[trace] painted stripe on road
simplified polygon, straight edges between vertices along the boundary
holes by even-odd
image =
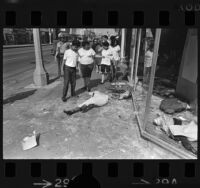
[[[27,69],[22,71],[22,72],[18,72],[15,74],[7,76],[4,76],[3,81],[3,85],[7,84],[5,83],[8,82],[14,79],[16,80],[19,79],[15,77],[20,74],[21,76],[23,72],[23,77],[24,78],[19,80],[22,81],[29,78],[33,77],[33,73],[35,69],[34,67],[31,68]],[[49,65],[45,68],[50,76],[50,74],[53,75],[54,73],[54,72],[52,74],[51,70],[52,71],[51,69],[53,69],[53,71],[55,71],[55,75],[57,76],[57,70],[54,69],[58,67],[54,64],[51,64]]]
[[[30,54],[29,56],[21,56],[13,58],[11,58],[7,59],[3,58],[3,62],[4,66],[6,64],[12,64],[13,63],[12,60],[23,59],[26,57],[27,58],[28,57],[30,61],[31,60],[32,60],[33,57],[35,61],[35,55],[34,54]],[[43,57],[48,55],[52,55],[48,53],[50,52],[43,52]]]
[[[31,71],[30,70],[34,71],[35,67],[35,65],[28,65],[30,66],[25,69],[21,69],[23,70],[21,71],[16,72],[15,70],[13,74],[13,72],[9,74],[7,74],[7,72],[2,73],[4,74],[3,77],[3,83],[16,76],[20,74],[22,74],[27,71]],[[44,59],[44,61],[51,61],[51,59]],[[44,65],[47,66],[55,63],[51,63],[50,64],[46,64]],[[47,68],[45,66],[45,68],[46,70]]]
[[[30,57],[28,56],[22,56],[20,57],[12,58],[4,60],[4,61],[8,61],[16,59],[21,59],[22,58],[23,59],[25,57]]]
[[[7,56],[17,55],[22,54],[30,53],[33,52],[34,54],[34,49],[30,49],[32,50],[21,51],[17,52],[15,51],[14,53],[8,52],[4,52],[3,50],[3,54],[4,58]],[[42,49],[42,52],[51,50],[51,48],[48,49],[47,47],[46,49]]]

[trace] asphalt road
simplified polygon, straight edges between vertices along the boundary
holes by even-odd
[[[34,71],[35,67],[35,56],[34,47],[21,47],[19,48],[4,49],[3,52],[3,82],[5,82],[11,79],[13,79],[17,78],[21,75],[25,73],[27,71]],[[52,45],[48,45],[46,46],[42,46],[42,48],[44,64],[48,64],[52,62],[54,58],[53,57],[51,54],[51,51]]]

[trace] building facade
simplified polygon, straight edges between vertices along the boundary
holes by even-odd
[[[7,45],[12,45],[29,44],[33,44],[33,33],[32,28],[4,28],[3,31],[4,43],[2,44]],[[41,41],[43,44],[48,43],[49,43],[50,39],[49,34],[49,28],[41,28],[40,31],[41,37]]]

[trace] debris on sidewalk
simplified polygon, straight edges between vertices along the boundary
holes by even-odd
[[[179,112],[181,112],[185,110],[190,109],[190,106],[188,104],[181,101],[175,98],[171,98],[167,99],[164,99],[162,102],[161,100],[160,109],[161,110],[166,113],[169,114],[173,114]]]
[[[174,117],[169,115],[165,115],[164,113],[161,113],[157,115],[160,117],[155,118],[153,122],[156,126],[160,128],[168,137],[178,142],[181,142],[184,148],[191,152],[195,154],[197,153],[197,143],[195,143],[197,140],[197,123],[196,125],[195,121],[191,121],[188,123],[189,120],[181,116]]]
[[[119,93],[119,94],[127,92],[126,91],[126,90],[114,87],[108,87],[107,89],[111,91],[113,93]]]
[[[160,127],[160,128],[163,132],[169,136],[171,135],[171,133],[169,127],[171,124],[175,124],[174,123],[172,118],[168,116],[163,113],[160,113],[156,119],[154,119],[153,123]]]
[[[131,92],[129,91],[127,91],[125,92],[121,94],[120,93],[119,100],[125,99],[127,99],[131,98]]]
[[[37,138],[37,136],[35,131],[34,130],[32,136],[28,136],[23,139],[22,142],[22,146],[23,150],[27,150],[32,148],[38,145],[36,138],[37,140],[36,136]]]
[[[177,136],[179,135],[173,137],[173,138],[176,142],[181,143],[184,148],[189,151],[196,155],[197,155],[197,142],[192,142],[187,139],[187,137],[183,136]]]
[[[115,83],[111,83],[111,85],[116,86],[120,86],[128,84],[124,82],[117,82]]]
[[[178,125],[170,125],[169,128],[173,135],[176,136],[183,136],[188,137],[186,138],[190,141],[197,141],[197,124],[193,121],[192,120],[189,124],[180,126]]]

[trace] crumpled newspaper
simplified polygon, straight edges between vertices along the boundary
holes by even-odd
[[[180,126],[176,125],[173,125],[173,124],[169,126],[169,128],[171,132],[174,136],[183,136],[188,137],[186,138],[190,141],[197,141],[197,131],[198,133],[197,124],[193,121],[192,120],[189,124]]]

